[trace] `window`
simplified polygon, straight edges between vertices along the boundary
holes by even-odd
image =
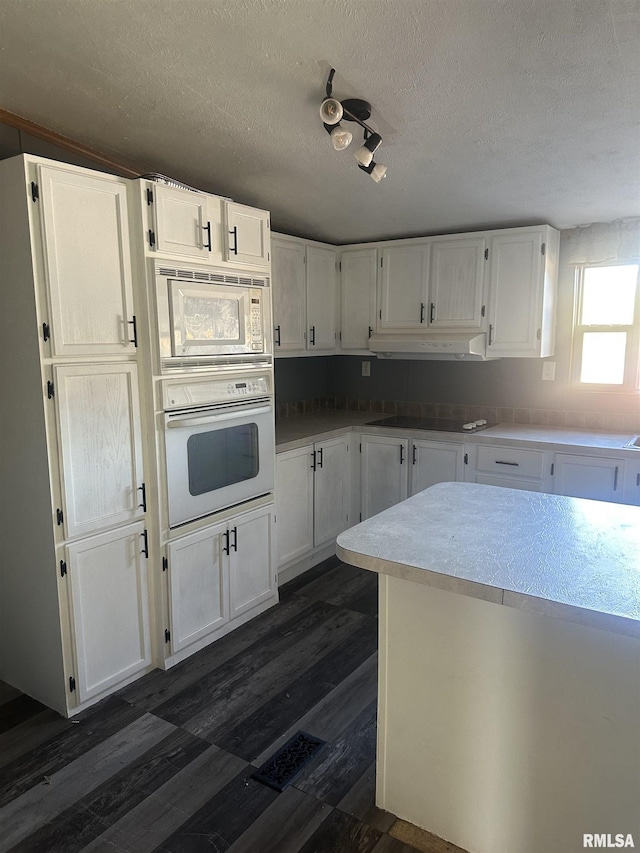
[[[640,392],[640,263],[623,263],[614,265],[586,265],[578,269],[578,277],[574,347],[574,378],[579,387],[590,390],[606,390],[626,392]]]

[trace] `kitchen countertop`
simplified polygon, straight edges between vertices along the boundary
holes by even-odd
[[[499,424],[474,433],[469,433],[411,430],[401,430],[380,426],[366,426],[366,432],[387,434],[395,431],[417,437],[432,437],[442,441],[473,442],[484,440],[505,444],[525,442],[541,449],[549,449],[549,445],[559,445],[565,448],[575,447],[581,450],[590,448],[610,455],[611,451],[621,452],[629,458],[640,458],[640,450],[625,446],[635,435],[630,433],[584,430],[567,427],[515,424]],[[321,440],[351,431],[359,431],[370,421],[385,418],[384,414],[377,413],[330,410],[319,410],[312,413],[290,416],[276,420],[276,451],[281,452],[294,449],[317,440]]]
[[[640,638],[640,508],[631,506],[468,483],[440,483],[341,533],[337,539],[337,555],[346,562],[369,570],[523,610],[540,613],[608,631]]]

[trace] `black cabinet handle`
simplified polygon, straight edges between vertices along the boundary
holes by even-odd
[[[319,454],[318,467],[321,468],[323,467],[323,448],[320,448],[318,452]]]
[[[519,467],[519,463],[511,461],[505,461],[495,460],[495,464],[506,465],[508,466]]]
[[[144,512],[148,511],[147,510],[146,497],[146,484],[143,482],[141,486],[137,490],[142,492],[142,503],[137,506],[142,507]]]
[[[493,325],[489,324],[489,334],[488,345],[491,345],[493,341]]]
[[[310,344],[315,347],[315,325],[310,328]]]
[[[425,305],[426,304],[422,303],[420,305],[420,324],[424,323]]]
[[[225,538],[225,543],[223,546],[223,552],[227,555],[231,554],[230,553],[230,534],[228,530],[227,530],[222,534]]]
[[[416,465],[417,463],[417,447],[414,443],[412,453],[412,465]]]
[[[433,323],[434,321],[435,309],[435,305],[432,301],[430,304],[430,322]]]
[[[141,552],[148,560],[149,555],[148,544],[148,534],[145,528],[141,534],[144,544],[143,548]]]
[[[275,328],[277,335],[275,343],[277,346],[281,346],[281,326],[277,325]]]
[[[369,326],[368,329],[368,337],[370,338],[372,335],[372,331],[373,331],[371,326]]]
[[[233,535],[233,542],[231,546],[234,549],[237,553],[238,547],[237,526],[235,526],[232,531]]]
[[[230,247],[230,252],[234,253],[237,257],[238,251],[238,239],[237,226],[234,226],[234,228],[228,232],[231,236],[232,234],[234,238],[233,246]]]
[[[133,315],[132,320],[127,322],[128,325],[132,325],[133,337],[132,339],[129,339],[129,342],[132,342],[136,348],[138,347],[137,326],[137,320],[136,315]]]
[[[312,458],[311,469],[316,472],[317,464],[317,455],[315,449],[311,454]]]
[[[207,233],[207,242],[203,242],[203,248],[207,248],[210,253],[212,250],[211,221],[208,221],[206,226],[203,226],[203,230]]]
[[[402,444],[400,446],[400,463],[401,465],[404,464],[404,448]]]
[[[614,479],[613,490],[615,491],[617,490],[618,482],[619,467],[615,465],[614,475]]]

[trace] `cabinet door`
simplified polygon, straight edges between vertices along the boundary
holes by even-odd
[[[52,353],[59,356],[121,355],[135,350],[132,331],[133,303],[127,203],[127,182],[108,176],[93,176],[40,165],[38,171],[42,209],[42,232],[45,274],[48,288]]]
[[[631,462],[625,461],[625,475],[624,502],[627,503],[640,506],[640,461]]]
[[[273,598],[277,594],[276,571],[276,560],[273,505],[248,513],[229,522],[230,547],[229,568],[230,602],[230,615],[232,619]]]
[[[344,350],[367,350],[368,340],[372,333],[375,323],[376,278],[377,274],[377,249],[366,249],[342,253],[340,263],[341,293],[341,321],[340,348]]]
[[[307,316],[307,349],[315,351],[321,350],[325,351],[334,350],[336,345],[336,251],[309,246],[306,249],[306,294]]]
[[[380,310],[378,324],[379,330],[400,329],[427,330],[427,306],[429,245],[424,246],[404,246],[387,247],[382,250],[382,265],[380,295]]]
[[[64,524],[67,540],[130,521],[143,514],[141,489],[143,478],[140,416],[136,365],[129,363],[111,363],[98,365],[62,365],[54,368],[54,385],[57,414]]]
[[[425,440],[412,441],[411,494],[413,495],[437,483],[463,480],[464,472],[464,446],[460,444]]]
[[[565,454],[556,454],[554,459],[555,477],[554,493],[569,496],[616,502],[624,502],[623,482],[624,470],[624,461],[598,457],[580,456]]]
[[[361,439],[362,451],[362,520],[366,519],[407,498],[408,478],[408,440],[376,435],[363,435]]]
[[[337,535],[347,528],[350,523],[349,517],[351,496],[350,479],[350,437],[346,435],[315,444],[316,466],[314,481],[314,543],[317,547],[335,539]]]
[[[226,228],[227,232],[224,244],[226,262],[241,266],[252,266],[265,267],[269,265],[270,257],[270,241],[269,214],[265,211],[235,203],[225,202],[226,214]]]
[[[301,448],[276,454],[276,486],[275,490],[277,533],[277,550],[279,567],[300,557],[313,549],[313,480],[312,461],[313,445],[307,445]]]
[[[543,230],[533,230],[529,232],[514,234],[505,234],[492,238],[490,247],[489,324],[488,351],[492,356],[518,357],[539,355],[542,332]]]
[[[220,262],[222,258],[221,251],[221,200],[217,197],[156,184],[153,189],[156,216],[155,247],[159,252],[193,257],[206,262]]]
[[[461,240],[436,241],[431,244],[431,260],[429,281],[430,291],[429,314],[430,326],[435,329],[442,328],[481,328],[484,321],[483,291],[485,262],[485,237]]]
[[[223,547],[226,543],[227,524],[214,525],[170,542],[167,547],[170,619],[171,623],[171,651],[176,652],[214,632],[229,620],[229,609],[228,574],[223,563]]]
[[[272,277],[274,324],[274,353],[285,351],[305,351],[306,310],[305,277],[305,247],[298,243],[278,240],[274,238],[273,243]]]
[[[149,603],[147,581],[147,562],[142,553],[144,524],[138,523],[120,529],[85,539],[67,546],[66,555],[70,611],[77,669],[76,681],[80,703],[102,693],[127,680],[151,664],[151,649],[149,629]]]

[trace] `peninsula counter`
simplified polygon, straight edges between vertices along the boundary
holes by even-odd
[[[339,535],[337,553],[346,562],[380,573],[380,663],[377,776],[377,805],[474,853],[572,853],[584,850],[584,834],[631,835],[640,848],[640,508],[468,483],[445,483],[434,486]]]

